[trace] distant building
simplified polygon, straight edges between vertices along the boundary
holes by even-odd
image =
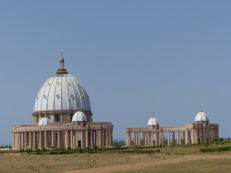
[[[157,118],[153,116],[149,119],[147,128],[127,128],[126,131],[126,146],[131,146],[132,144],[131,137],[132,133],[134,133],[135,141],[134,140],[136,146],[143,145],[147,146],[150,145],[159,145],[164,144],[164,137],[167,132],[167,137],[168,145],[173,144],[188,144],[207,143],[211,142],[213,137],[218,138],[219,136],[218,131],[219,125],[217,124],[210,124],[207,116],[203,110],[202,110],[196,115],[195,119],[195,123],[191,124],[186,124],[185,126],[181,127],[159,127],[159,124]],[[140,138],[140,134],[143,133],[143,139]],[[141,141],[144,142],[141,145]]]
[[[95,146],[102,147],[112,146],[113,136],[112,137],[113,126],[111,122],[93,122],[93,116],[91,109],[89,97],[85,90],[78,80],[72,76],[68,74],[67,70],[64,67],[64,59],[62,56],[60,59],[61,68],[57,71],[55,76],[49,78],[43,85],[38,93],[35,101],[33,117],[33,125],[24,125],[12,127],[12,147],[14,150],[27,149],[44,148],[48,149],[52,147],[61,148],[91,147]]]

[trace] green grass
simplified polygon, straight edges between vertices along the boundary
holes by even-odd
[[[144,168],[140,169],[134,169],[126,171],[120,171],[117,173],[230,173],[231,171],[231,159],[219,159],[215,160],[205,160],[191,161],[178,163],[174,163],[170,164],[157,166]]]

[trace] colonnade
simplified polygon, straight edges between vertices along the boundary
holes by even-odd
[[[179,131],[181,130],[175,131],[167,131],[155,130],[146,132],[138,131],[136,130],[138,129],[128,129],[126,133],[126,146],[131,146],[132,144],[132,142],[131,137],[133,132],[135,137],[134,144],[138,146],[141,145],[141,140],[143,140],[143,141],[142,145],[146,146],[155,145],[168,144],[166,145],[177,144],[179,145],[184,144],[190,144],[194,143],[193,135],[192,134],[193,130],[189,130]],[[140,138],[141,134],[142,132],[143,134],[143,139]],[[166,132],[168,134],[165,136]],[[166,137],[167,135],[167,139]]]
[[[206,143],[211,142],[213,137],[218,138],[218,125],[216,124],[211,124],[210,126],[206,126],[202,124],[197,124],[197,127],[192,124],[186,124],[186,126],[184,127],[162,127],[155,129],[157,128],[127,128],[126,131],[126,146],[131,146],[132,144],[131,136],[134,134],[134,145],[138,146],[141,145],[141,141],[143,141],[142,145],[146,146],[166,144],[166,145],[177,144],[179,145],[186,144]],[[141,133],[143,137],[141,140]]]
[[[177,145],[186,144],[190,144],[192,140],[191,137],[191,132],[189,131],[169,131],[167,132],[161,131],[145,132],[129,131],[127,132],[126,133],[126,146],[131,146],[132,144],[132,142],[131,137],[133,132],[134,134],[134,145],[138,146],[141,145],[141,141],[143,141],[142,145],[146,146],[155,145],[159,145],[164,144],[165,140],[167,140],[167,143],[168,145],[173,144],[179,144]],[[143,133],[143,139],[141,139],[141,133]],[[167,139],[165,139],[165,133],[167,133]],[[182,139],[182,135],[183,133],[183,137]],[[176,135],[176,140],[175,138]]]
[[[112,146],[112,130],[111,128],[108,128],[104,129],[98,129],[64,130],[47,130],[29,131],[13,132],[12,137],[12,148],[16,150],[24,149],[33,149],[37,148],[42,149],[44,148],[49,149],[52,147],[58,148],[62,148],[91,147],[95,146],[99,147]]]

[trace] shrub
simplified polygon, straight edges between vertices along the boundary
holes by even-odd
[[[231,151],[231,146],[225,146],[225,147],[211,148],[200,148],[200,152],[214,152],[227,151]]]
[[[32,152],[32,149],[27,149],[26,151],[28,154]]]
[[[200,148],[200,152],[212,152],[215,151],[211,148]]]

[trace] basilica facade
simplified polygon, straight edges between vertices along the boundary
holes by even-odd
[[[64,67],[64,58],[60,57],[60,63],[61,67],[57,70],[56,75],[51,77],[44,83],[39,91],[35,100],[33,117],[33,121],[32,125],[24,125],[12,127],[12,150],[29,149],[33,149],[37,148],[42,149],[50,149],[51,147],[60,148],[93,147],[93,146],[104,147],[112,146],[113,138],[112,134],[113,130],[113,126],[111,122],[93,122],[93,114],[91,110],[89,97],[86,91],[80,82],[74,77],[68,74],[67,70]]]
[[[156,145],[166,144],[163,142],[166,141],[168,145],[173,144],[189,144],[208,143],[212,141],[212,138],[219,138],[219,134],[218,132],[219,128],[219,124],[210,124],[209,121],[208,117],[205,112],[201,109],[199,113],[195,116],[195,122],[191,124],[186,124],[185,126],[181,127],[160,127],[157,118],[153,115],[149,120],[146,128],[127,128],[126,131],[126,146],[137,145],[135,146],[143,145],[145,146]],[[132,145],[132,135],[134,135],[134,142]],[[142,140],[141,138],[142,135]]]

